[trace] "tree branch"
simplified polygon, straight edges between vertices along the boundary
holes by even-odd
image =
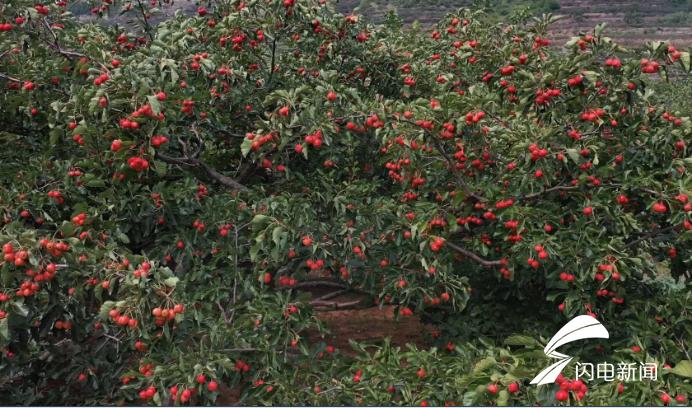
[[[574,190],[579,188],[581,186],[575,186],[560,185],[551,187],[535,193],[529,194],[518,199],[521,200],[529,200],[551,192],[557,191],[561,191]]]
[[[249,189],[234,179],[220,173],[208,165],[197,158],[200,155],[204,145],[196,125],[193,125],[191,129],[193,133],[197,138],[198,144],[196,151],[191,154],[189,152],[186,144],[180,140],[179,141],[183,148],[183,152],[186,156],[182,158],[175,158],[156,151],[155,156],[158,159],[169,164],[174,164],[179,166],[188,167],[199,168],[210,178],[221,184],[234,190],[245,191]]]
[[[48,41],[46,41],[49,45],[53,49],[68,60],[72,60],[75,58],[86,58],[92,60],[88,56],[82,53],[70,50],[66,50],[61,47],[58,36],[57,35],[50,25],[46,17],[44,17],[41,21],[52,38],[53,42],[52,44]],[[107,72],[109,71],[108,67],[101,63],[97,61],[95,61],[99,66]]]
[[[275,35],[272,41],[272,50],[270,68],[269,66],[270,71],[269,76],[266,84],[270,84],[273,78],[275,66],[276,46],[276,35]]]
[[[448,241],[444,243],[457,252],[478,263],[485,267],[499,266],[503,263],[499,260],[489,260],[485,259],[474,253],[462,247]]]
[[[347,301],[349,302],[323,301],[315,300],[310,302],[310,305],[316,307],[320,307],[337,309],[341,309],[350,307],[355,306],[361,303],[361,300]]]
[[[442,145],[433,136],[433,140],[435,147],[438,151],[444,158],[447,162],[451,172],[453,173],[459,186],[464,192],[467,195],[474,198],[479,201],[483,201],[483,197],[471,191],[469,187],[463,179],[458,172],[454,163],[445,151]]]
[[[22,82],[21,80],[11,76],[1,73],[0,74],[0,78],[8,80],[8,81],[20,83]]]
[[[677,227],[673,225],[665,228],[650,232],[645,234],[641,237],[631,242],[626,244],[625,247],[628,248],[635,246],[640,243],[651,238],[653,238],[660,234],[664,234],[674,230]]]

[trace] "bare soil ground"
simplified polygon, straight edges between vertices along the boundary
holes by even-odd
[[[554,25],[551,31],[551,38],[556,46],[562,45],[571,37],[581,32],[590,32],[598,23],[607,23],[605,34],[620,44],[633,47],[642,45],[649,41],[670,41],[679,48],[692,47],[692,18],[685,19],[685,8],[670,0],[651,0],[647,1],[625,0],[558,0],[560,8],[552,13],[565,17]],[[351,13],[357,6],[366,5],[357,11],[371,21],[379,23],[390,9],[395,9],[406,24],[418,21],[424,26],[431,26],[444,15],[472,3],[464,0],[451,0],[431,2],[424,1],[403,3],[403,0],[339,0],[336,6],[341,13]],[[675,15],[683,16],[682,21],[672,25],[666,18]]]

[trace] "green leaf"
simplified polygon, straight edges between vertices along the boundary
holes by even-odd
[[[258,215],[255,215],[251,222],[253,223],[251,224],[260,224],[266,221],[269,217],[265,215],[261,214],[256,214]]]
[[[508,406],[509,394],[507,390],[501,390],[498,395],[497,401],[497,405],[500,406]]]
[[[172,288],[176,287],[177,283],[179,282],[179,278],[175,277],[170,277],[166,279],[165,278],[164,283],[165,285]]]
[[[12,302],[11,304],[15,312],[19,315],[23,317],[27,316],[29,312],[27,308],[23,305],[23,303],[16,302]]]
[[[92,179],[86,183],[86,186],[89,187],[100,188],[105,187],[105,183],[103,180],[99,179]]]
[[[528,336],[520,335],[513,335],[505,339],[504,343],[507,345],[511,345],[520,346],[518,345],[529,347],[539,346],[538,341]]]
[[[496,361],[493,357],[487,357],[477,362],[474,367],[473,372],[476,373],[481,372],[487,369],[495,366],[497,362]]]
[[[580,156],[577,150],[575,149],[566,149],[566,151],[571,160],[577,164],[579,164],[580,158]]]
[[[117,230],[115,233],[116,238],[125,244],[129,244],[130,242],[129,237],[121,231]]]
[[[681,55],[679,60],[683,68],[686,72],[690,72],[691,68],[692,69],[690,57],[690,53],[688,52],[681,52]]]
[[[241,144],[241,155],[242,153],[243,157],[246,157],[249,152],[250,152],[252,144],[252,140],[248,139],[249,138],[244,138],[242,143]]]
[[[157,115],[162,112],[161,111],[161,106],[159,101],[156,96],[152,95],[148,96],[147,97],[148,102],[152,109],[152,112],[156,115]]]
[[[108,318],[108,313],[114,308],[115,304],[113,301],[105,301],[101,306],[99,312],[99,317],[104,320]]]
[[[277,245],[280,245],[282,235],[285,233],[282,227],[279,226],[275,228],[274,229],[272,233],[272,238],[273,242]]]
[[[692,378],[692,360],[681,360],[676,366],[670,370],[670,373],[689,378]]]
[[[9,339],[9,331],[8,320],[10,320],[6,317],[0,320],[0,338],[7,339]]]

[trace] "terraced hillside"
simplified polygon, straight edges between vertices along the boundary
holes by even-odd
[[[460,0],[338,0],[337,7],[341,12],[347,13],[354,10],[374,22],[381,21],[389,10],[395,9],[406,23],[417,21],[424,25],[430,25],[443,15],[461,7],[468,7],[475,3],[484,5],[499,18],[505,17],[515,11],[528,6],[533,13],[550,12],[564,16],[564,19],[555,24],[553,34],[556,43],[561,43],[576,32],[591,30],[597,23],[606,22],[608,34],[622,44],[633,46],[652,40],[671,40],[675,44],[683,47],[692,46],[692,0],[657,0],[643,1],[621,0],[604,1],[588,0],[492,0],[482,1]]]

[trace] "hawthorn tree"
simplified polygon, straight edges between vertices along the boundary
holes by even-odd
[[[690,112],[668,112],[650,89],[650,82],[690,73],[690,54],[663,42],[635,52],[622,48],[603,35],[601,26],[557,49],[547,39],[551,16],[491,25],[480,10],[458,10],[429,30],[405,28],[393,14],[380,26],[369,25],[356,16],[340,16],[324,0],[223,1],[200,5],[193,17],[179,12],[155,24],[157,3],[105,1],[91,11],[104,18],[119,11],[137,23],[132,26],[79,21],[66,11],[67,1],[43,5],[17,0],[0,4],[0,78],[4,145],[1,193],[3,260],[0,271],[0,335],[3,402],[79,404],[228,404],[229,387],[241,389],[244,404],[474,404],[637,403],[686,404],[690,388],[689,336],[690,202]],[[596,354],[667,365],[658,383],[589,385],[564,381],[553,387],[528,387],[528,382],[548,361],[535,334],[507,336],[498,342],[458,341],[453,332],[472,329],[474,322],[450,323],[456,313],[466,313],[475,295],[474,309],[491,316],[494,303],[533,303],[540,318],[539,335],[549,339],[554,326],[585,312],[615,326],[609,345],[596,347]],[[356,357],[305,337],[308,329],[323,329],[313,310],[357,306],[304,295],[303,289],[320,284],[342,291],[362,291],[374,305],[394,305],[399,316],[437,316],[445,333],[436,348],[400,350],[386,342],[374,349],[353,343]]]

